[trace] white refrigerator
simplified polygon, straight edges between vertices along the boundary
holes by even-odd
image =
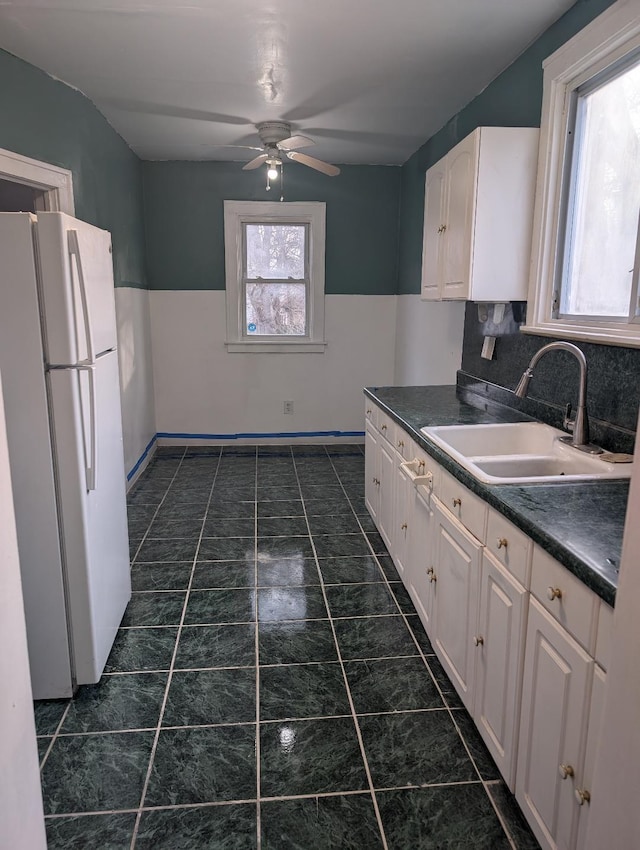
[[[8,440],[33,695],[35,699],[70,697],[77,685],[99,681],[131,593],[126,508],[126,499],[111,241],[109,233],[61,213],[43,213],[0,213],[0,370],[3,376]]]

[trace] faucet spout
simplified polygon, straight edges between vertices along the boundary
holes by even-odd
[[[579,365],[579,391],[577,409],[572,432],[572,445],[576,447],[584,447],[589,445],[589,426],[586,408],[587,376],[587,363],[583,352],[574,344],[562,341],[554,341],[544,346],[535,353],[514,391],[515,395],[520,398],[525,398],[535,367],[539,361],[547,352],[555,350],[564,350],[575,356]]]

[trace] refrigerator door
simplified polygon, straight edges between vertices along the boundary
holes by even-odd
[[[72,365],[84,362],[93,362],[99,354],[115,348],[117,343],[111,239],[109,233],[62,213],[38,213],[37,222],[37,245],[44,324],[45,354],[49,365]]]
[[[54,440],[53,446],[59,497],[58,501],[64,546],[64,556],[68,593],[68,611],[77,684],[95,683],[99,680],[131,593],[118,365],[116,352],[109,352],[97,358],[95,365],[86,368],[56,369],[48,372]]]

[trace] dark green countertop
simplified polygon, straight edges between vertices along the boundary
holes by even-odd
[[[427,426],[529,421],[529,417],[505,406],[484,399],[479,395],[455,386],[430,387],[390,387],[365,389],[365,394],[406,430],[415,441],[443,467],[529,536],[609,604],[614,605],[617,585],[629,483],[628,479],[571,483],[512,485],[488,485],[478,481],[449,456],[420,433],[420,428]]]

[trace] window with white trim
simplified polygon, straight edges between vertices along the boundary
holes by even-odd
[[[226,294],[227,304],[227,350],[246,352],[320,352],[324,350],[324,268],[325,246],[325,204],[321,202],[252,202],[224,201]]]
[[[622,2],[615,4],[544,62],[544,89],[538,186],[534,229],[529,321],[523,330],[547,335],[640,347],[640,308],[637,300],[640,263],[640,17],[632,4]]]

